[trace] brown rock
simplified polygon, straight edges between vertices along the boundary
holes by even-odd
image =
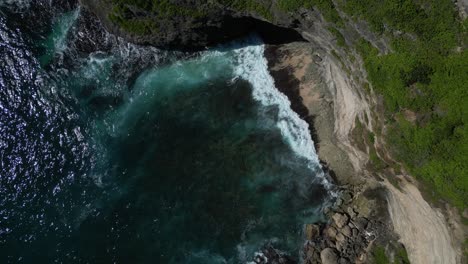
[[[320,235],[320,229],[318,225],[312,224],[307,224],[305,229],[306,239],[308,240],[312,240],[316,238]]]
[[[342,233],[338,233],[336,237],[336,239],[338,242],[342,242],[346,240],[346,238]]]
[[[350,263],[347,259],[343,258],[340,258],[338,262],[338,264],[350,264]]]
[[[357,228],[362,231],[363,230],[365,230],[367,226],[369,221],[365,218],[363,217],[359,217],[356,222],[356,224],[355,222]]]
[[[342,230],[341,229],[341,233],[345,235],[346,237],[350,237],[352,236],[352,232],[350,227],[348,226],[344,226]]]
[[[335,213],[332,217],[332,218],[337,226],[339,227],[337,228],[342,228],[348,223],[349,219],[348,215],[340,213]]]
[[[331,248],[327,248],[323,250],[322,250],[320,254],[320,259],[321,257],[322,264],[338,264],[338,256],[335,250]]]
[[[329,238],[333,240],[336,239],[336,236],[338,232],[337,232],[336,228],[332,227],[328,227],[326,230],[326,234],[327,234]]]
[[[342,252],[343,249],[342,244],[341,242],[336,242],[334,246],[335,246],[336,249],[340,252]]]
[[[357,215],[353,208],[352,207],[348,207],[347,210],[347,212],[352,219],[356,217]]]
[[[367,254],[366,253],[362,253],[359,257],[359,261],[364,262],[367,260]]]

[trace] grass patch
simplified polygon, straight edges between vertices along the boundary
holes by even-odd
[[[280,9],[290,12],[294,12],[301,8],[310,9],[316,7],[321,13],[326,20],[333,23],[338,26],[343,27],[344,23],[342,19],[337,12],[335,4],[332,0],[278,0],[277,4]]]
[[[375,248],[373,252],[374,262],[374,264],[390,264],[390,261],[385,252],[385,250],[383,247],[379,246]]]
[[[371,131],[368,135],[369,142],[370,141],[373,145],[375,142],[375,134],[372,132]]]
[[[379,157],[375,148],[373,145],[370,145],[369,157],[371,164],[375,169],[376,171],[380,171],[386,168],[387,166]]]
[[[270,21],[273,20],[273,16],[270,11],[268,7],[267,2],[263,1],[255,0],[217,0],[217,2],[235,10],[253,12],[257,14]]]
[[[386,255],[385,248],[381,246],[376,246],[372,252],[372,255],[374,259],[374,264],[410,264],[407,254],[406,250],[402,247],[398,249],[395,253],[394,259],[395,260],[391,261],[390,258]]]
[[[113,22],[117,24],[126,31],[135,34],[140,35],[155,34],[159,32],[157,20],[163,20],[174,16],[193,17],[201,17],[204,15],[202,11],[197,8],[190,8],[187,6],[176,5],[169,0],[154,0],[150,1],[138,0],[112,0],[112,11],[109,15],[109,19]],[[152,15],[140,17],[134,14],[133,11],[136,8],[148,12]]]
[[[202,18],[206,16],[211,12],[217,8],[220,3],[228,8],[245,12],[252,12],[257,14],[268,20],[272,20],[273,16],[267,6],[263,1],[255,0],[220,0],[207,2],[197,5],[188,3],[182,4],[169,0],[111,0],[113,8],[109,16],[109,19],[120,26],[127,31],[139,35],[157,33],[158,31],[156,23],[172,17],[181,17]],[[139,17],[132,12],[135,8],[139,10],[143,10],[149,14],[149,16]]]
[[[346,46],[346,42],[344,37],[339,30],[334,27],[328,27],[328,30],[335,36],[337,44],[340,47],[344,47]]]
[[[394,263],[397,264],[410,264],[409,258],[408,257],[407,252],[405,248],[402,247],[398,250],[397,251],[395,256],[395,260]]]

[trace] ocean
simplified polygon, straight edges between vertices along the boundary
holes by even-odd
[[[82,7],[72,1],[2,1],[0,7],[0,261],[5,263],[246,263],[264,247],[271,246],[298,259],[304,240],[304,224],[324,221],[323,209],[330,204],[333,187],[320,165],[307,124],[291,109],[289,99],[277,90],[268,70],[262,40],[254,34],[232,42],[198,52],[185,52],[133,45],[109,33]]]

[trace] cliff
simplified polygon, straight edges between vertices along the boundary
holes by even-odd
[[[234,39],[256,30],[268,40],[276,43],[298,40],[302,37],[293,29],[297,27],[298,20],[290,13],[280,9],[277,5],[272,5],[267,1],[194,1],[188,0],[166,1],[129,1],[107,0],[98,1],[88,0],[81,0],[84,4],[90,7],[101,19],[109,31],[131,40],[135,43],[152,45],[167,48],[202,49],[208,46]]]
[[[430,84],[431,77],[437,66],[430,63],[431,58],[437,58],[440,63],[449,55],[464,56],[464,41],[456,42],[451,28],[459,24],[456,19],[431,13],[431,8],[415,6],[412,1],[403,1],[407,5],[382,8],[365,4],[358,10],[345,5],[335,6],[343,1],[232,0],[197,1],[191,0],[158,1],[82,0],[101,20],[109,31],[136,43],[167,48],[199,49],[237,38],[255,30],[270,45],[266,53],[271,73],[279,89],[290,98],[294,110],[309,123],[320,158],[329,169],[331,175],[342,189],[343,195],[330,215],[343,216],[351,229],[358,229],[356,235],[352,235],[335,219],[325,226],[307,226],[306,233],[309,243],[304,252],[306,263],[314,263],[318,259],[330,259],[337,261],[370,262],[380,255],[397,256],[405,247],[412,263],[461,263],[461,242],[464,238],[453,234],[467,232],[460,224],[460,216],[448,217],[449,212],[457,211],[446,199],[439,210],[428,204],[416,186],[421,187],[409,174],[415,173],[424,174],[416,169],[426,164],[424,160],[412,165],[412,156],[401,162],[405,155],[396,155],[403,149],[409,152],[420,147],[388,144],[390,136],[407,140],[407,144],[424,136],[416,133],[430,123],[430,116],[437,116],[438,100],[426,107],[414,95],[439,91],[421,90]],[[452,189],[453,196],[438,195],[462,205],[465,181]],[[414,120],[414,139],[408,136],[406,121]],[[432,16],[442,21],[437,30],[432,30],[430,25],[437,21]],[[448,8],[444,15],[451,14],[449,0],[440,9]],[[360,221],[368,221],[370,225],[357,226]],[[447,188],[435,186],[438,192]],[[465,69],[466,63],[455,66]],[[423,150],[424,159],[430,150]],[[429,101],[428,97],[421,96],[422,101]],[[304,42],[283,45],[293,41]],[[355,17],[365,17],[367,22]],[[359,247],[349,249],[354,243]]]
[[[311,1],[244,1],[230,1],[224,0],[200,2],[187,0],[169,1],[164,5],[157,2],[145,1],[146,4],[138,4],[138,1],[95,0],[82,0],[101,20],[108,30],[136,43],[170,48],[199,49],[239,37],[254,31],[260,34],[267,44],[278,44],[296,41],[307,41],[309,47],[317,51],[317,59],[327,54],[326,58],[333,66],[328,73],[329,82],[336,77],[352,88],[348,90],[351,94],[347,95],[339,90],[334,91],[333,96],[343,97],[340,111],[346,115],[347,121],[338,122],[340,138],[346,138],[354,125],[354,121],[357,116],[364,124],[371,120],[368,103],[357,103],[356,98],[364,98],[361,87],[367,82],[361,60],[350,61],[352,56],[360,57],[355,51],[345,49],[346,44],[352,45],[362,36],[384,51],[388,48],[385,40],[379,38],[368,29],[365,24],[351,23],[346,26],[331,1],[323,1],[329,4],[326,12],[321,12],[309,4]],[[336,145],[321,144],[321,149],[331,155],[321,155],[325,162],[336,166],[335,175],[341,184],[356,182],[352,168],[359,169],[358,160],[367,159],[358,154],[350,159],[343,159],[343,154]],[[353,69],[354,73],[352,80],[337,69],[346,66],[346,70]],[[308,116],[307,109],[299,110],[300,101],[293,109],[304,117]],[[129,25],[145,25],[140,28],[130,27]],[[344,27],[340,30],[336,29],[337,23]],[[329,128],[330,133],[335,128]]]

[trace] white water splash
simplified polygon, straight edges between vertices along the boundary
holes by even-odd
[[[234,50],[235,54],[234,59],[236,60],[233,64],[236,77],[239,77],[248,81],[253,86],[253,97],[264,106],[278,106],[278,117],[277,126],[281,132],[282,136],[297,156],[305,158],[308,162],[308,167],[316,173],[316,179],[320,180],[325,187],[330,190],[332,185],[323,172],[314,145],[309,129],[309,125],[305,121],[300,118],[298,114],[291,109],[291,101],[275,87],[274,81],[268,70],[267,61],[264,55],[264,45],[253,45]]]
[[[28,8],[31,4],[32,0],[0,0],[0,7],[3,6],[7,6],[5,7],[11,8],[16,11],[24,10]]]
[[[224,75],[228,74],[227,69],[232,68],[232,76],[234,79],[239,78],[246,80],[252,85],[253,91],[253,98],[265,107],[274,106],[278,109],[276,125],[281,133],[282,137],[296,155],[306,160],[308,168],[314,173],[313,181],[319,181],[330,193],[334,198],[335,194],[332,192],[333,186],[323,171],[311,136],[308,123],[300,118],[298,114],[291,109],[291,103],[286,95],[280,92],[276,87],[273,79],[269,72],[266,59],[264,56],[264,46],[260,39],[253,37],[244,42],[238,42],[223,46],[218,49],[205,51],[200,53],[200,57],[179,62],[169,68],[174,72],[171,81],[175,80],[184,82],[186,87],[190,83],[188,79],[200,82],[204,82],[208,80],[213,76]],[[168,69],[157,69],[149,75],[156,75],[154,76],[145,76],[150,78],[140,78],[136,81],[150,82],[138,86],[143,88],[144,92],[140,91],[133,91],[137,95],[134,99],[142,98],[140,99],[148,100],[151,96],[148,97],[148,92],[156,93],[154,87],[162,86],[154,82],[169,82],[162,79]],[[141,106],[143,102],[140,102],[136,105]],[[195,76],[186,75],[190,73]],[[189,70],[186,68],[194,68]]]

